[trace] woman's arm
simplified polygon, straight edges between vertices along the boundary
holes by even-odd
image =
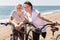
[[[48,22],[55,22],[51,20],[49,19],[48,19],[39,13],[38,16],[39,18]]]
[[[12,17],[10,17],[9,22],[11,23],[12,22],[14,18]]]
[[[18,25],[13,21],[15,19],[11,16],[9,20],[9,22],[13,24],[14,26]]]
[[[27,23],[29,21],[25,18],[24,17],[24,21],[20,22],[19,26],[20,25],[21,26],[23,24]]]

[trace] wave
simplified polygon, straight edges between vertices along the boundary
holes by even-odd
[[[4,23],[9,22],[9,19],[2,19],[1,21],[0,19],[0,23]]]
[[[53,10],[49,11],[41,12],[43,15],[55,13],[53,12],[60,12],[60,10]]]

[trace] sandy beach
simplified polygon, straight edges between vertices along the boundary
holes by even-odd
[[[2,25],[1,27],[0,25],[0,40],[9,40],[9,39],[11,32],[11,26],[10,25],[6,26]],[[55,11],[57,12],[54,12],[50,14],[45,15],[43,15],[49,19],[56,21],[59,23],[60,23],[60,11]],[[48,27],[47,29],[47,33],[46,38],[45,40],[51,40],[52,34],[51,30],[50,29],[52,28]],[[60,34],[60,26],[56,26],[59,28],[59,31],[57,31],[55,32],[55,36],[53,37],[55,37],[59,34]],[[41,38],[43,39],[42,36]]]

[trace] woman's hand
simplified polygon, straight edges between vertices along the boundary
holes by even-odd
[[[52,23],[55,23],[55,26],[60,26],[60,23],[56,22],[57,21],[52,21]]]
[[[52,21],[51,23],[56,23],[54,24],[58,23],[56,21]]]
[[[15,29],[19,31],[21,30],[21,26],[17,24],[16,26],[15,24]]]
[[[16,26],[15,29],[19,31],[21,30],[21,27],[20,26]]]

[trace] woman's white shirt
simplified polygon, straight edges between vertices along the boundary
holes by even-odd
[[[45,24],[44,20],[41,19],[37,17],[40,12],[38,10],[34,9],[32,11],[32,17],[29,17],[30,16],[28,12],[26,13],[28,17],[27,19],[30,21],[28,22],[32,22],[37,28],[42,28],[44,24]],[[42,32],[46,32],[46,27],[43,29],[42,30]],[[35,28],[33,26],[32,30],[35,31]]]

